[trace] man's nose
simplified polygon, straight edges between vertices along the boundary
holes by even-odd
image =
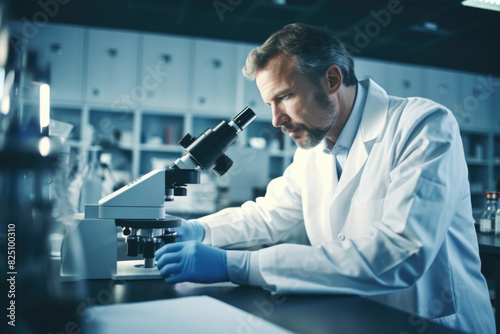
[[[285,111],[281,106],[277,105],[272,105],[272,125],[275,127],[280,127],[284,122],[289,120],[289,118]]]

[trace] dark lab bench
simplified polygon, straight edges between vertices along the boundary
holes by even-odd
[[[398,334],[415,333],[457,333],[453,331],[428,321],[358,296],[346,295],[274,295],[259,288],[234,285],[230,283],[208,285],[204,284],[183,283],[174,285],[168,284],[159,279],[153,280],[119,281],[105,280],[93,280],[88,282],[88,301],[96,305],[101,305],[119,303],[128,303],[193,296],[209,296],[248,312],[261,317],[277,325],[297,333],[306,333],[310,334],[321,333],[373,333],[394,333]],[[189,321],[187,317],[178,321]]]

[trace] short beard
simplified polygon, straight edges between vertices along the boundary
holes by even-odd
[[[309,127],[305,125],[301,124],[294,124],[290,122],[284,122],[281,126],[282,131],[284,132],[296,130],[303,130],[306,132],[306,136],[302,142],[295,141],[300,148],[305,149],[310,149],[318,145],[322,141],[323,141],[327,134],[331,129],[336,117],[335,107],[328,97],[326,93],[318,89],[314,94],[318,106],[326,112],[327,117],[326,121],[328,125],[322,128],[314,127]]]

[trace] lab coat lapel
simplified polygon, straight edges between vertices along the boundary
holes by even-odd
[[[318,151],[318,158],[316,162],[318,169],[324,171],[329,171],[326,173],[320,173],[319,176],[322,180],[319,184],[330,185],[332,186],[324,189],[329,189],[328,193],[323,194],[331,198],[332,198],[337,187],[338,179],[336,169],[336,163],[335,159],[332,155],[323,153],[321,148],[322,144],[318,145],[320,146],[313,148]]]
[[[347,159],[341,177],[334,193],[334,199],[350,184],[353,182],[365,163],[371,150],[373,143],[380,134],[384,127],[388,110],[388,104],[389,102],[387,94],[383,89],[370,79],[361,83],[364,87],[368,89],[367,96],[360,125]]]

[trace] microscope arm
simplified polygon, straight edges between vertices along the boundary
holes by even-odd
[[[103,198],[99,202],[99,218],[106,219],[161,219],[165,217],[164,202],[165,204],[165,170],[153,170],[147,174],[138,178],[111,194]]]

